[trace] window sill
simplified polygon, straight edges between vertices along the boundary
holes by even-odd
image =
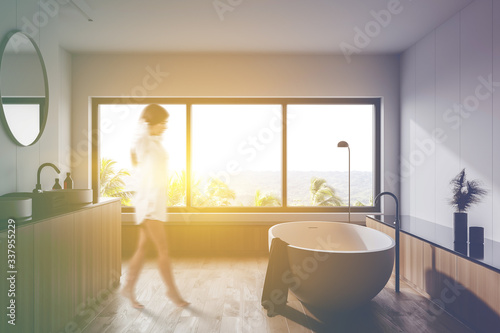
[[[279,213],[168,213],[168,225],[272,225],[285,222],[306,221],[346,222],[348,222],[348,213],[326,213],[322,212],[318,213],[285,213],[281,212]],[[361,213],[351,213],[351,223],[361,224],[364,225],[366,216],[370,214],[378,214],[374,212],[363,212]],[[122,213],[122,225],[135,225],[135,220],[134,213]]]

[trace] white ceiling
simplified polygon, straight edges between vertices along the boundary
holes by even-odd
[[[287,53],[316,54],[342,54],[340,46],[342,42],[358,47],[360,54],[375,54],[398,53],[406,49],[474,0],[76,0],[94,21],[90,23],[79,9],[69,4],[61,6],[59,33],[61,46],[71,52],[78,53],[152,52],[199,53]],[[385,27],[377,22],[371,12],[387,11],[389,6],[399,3]],[[356,28],[363,30],[368,27],[375,29],[367,45],[355,44]],[[214,4],[226,7],[217,11]]]

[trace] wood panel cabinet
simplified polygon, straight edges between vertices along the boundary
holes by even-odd
[[[0,289],[1,301],[0,303],[2,311],[2,320],[0,320],[0,332],[33,332],[34,323],[33,318],[33,313],[34,309],[33,302],[34,283],[33,260],[33,226],[16,227],[15,234],[15,238],[11,232],[11,239],[15,240],[15,258],[15,266],[13,270],[15,272],[15,298],[9,296],[10,283],[8,279],[12,274],[6,273],[11,270],[8,264],[8,247],[9,233],[6,231],[0,233],[0,267],[2,267]],[[15,327],[7,322],[11,319],[6,314],[11,311],[7,309],[11,299],[15,299]]]
[[[121,274],[121,218],[120,220],[121,209],[121,205],[107,205],[102,207],[102,251],[103,253],[101,265],[102,273],[101,288],[110,289],[114,289],[118,287],[119,281]],[[120,253],[115,250],[120,248]]]
[[[436,304],[450,313],[478,332],[491,332],[492,328],[500,328],[500,273],[424,241],[405,233],[400,233],[400,260],[401,278]],[[394,229],[367,217],[366,223],[367,227],[376,229],[394,237]]]
[[[482,332],[486,332],[493,327],[500,328],[500,274],[489,269],[471,262],[461,257],[457,257],[456,262],[456,279],[460,284],[457,291],[457,307],[454,309],[458,317],[462,319],[467,324],[477,329]]]
[[[34,296],[35,303],[34,316],[35,332],[56,332],[68,325],[75,313],[74,297],[75,275],[74,214],[67,214],[60,217],[53,218],[34,224]]]
[[[35,332],[53,332],[51,313],[53,312],[52,277],[54,273],[52,269],[54,258],[52,244],[54,236],[52,230],[52,220],[46,220],[38,223],[34,225],[34,232],[36,236],[34,239],[34,273],[36,277],[34,284],[34,318]]]
[[[74,321],[78,326],[83,327],[91,318],[88,314],[88,309],[92,302],[96,296],[100,286],[100,280],[99,276],[101,268],[100,264],[101,244],[101,207],[94,207],[96,208],[80,211],[74,214],[75,224],[75,286],[74,284],[75,296],[74,300],[75,310]]]
[[[417,239],[406,234],[400,233],[400,263],[401,277],[413,286],[421,290],[425,290],[424,285],[424,242]]]
[[[76,309],[74,316],[74,321],[79,327],[83,327],[95,316],[98,305],[107,299],[112,291],[118,287],[121,274],[121,210],[120,201],[75,213],[75,297],[74,302]]]
[[[10,326],[2,319],[0,323],[0,332],[53,332],[76,331],[97,314],[92,308],[110,294],[112,288],[117,288],[121,273],[121,231],[120,202],[116,200],[105,204],[97,205],[74,212],[32,223],[16,229],[16,264],[18,272],[16,282],[16,326]],[[6,273],[7,261],[7,232],[3,230],[0,234],[0,265],[2,269],[0,287],[2,308],[6,309],[8,300],[7,295]]]

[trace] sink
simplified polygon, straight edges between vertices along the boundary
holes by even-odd
[[[66,204],[71,205],[79,205],[88,204],[92,203],[93,199],[93,194],[92,189],[61,189],[59,190],[53,190],[43,192],[45,193],[52,193],[57,194],[62,196]]]
[[[13,218],[17,220],[27,220],[31,219],[32,215],[32,199],[27,197],[14,197],[0,197],[0,220],[6,220],[10,218]]]
[[[52,195],[46,194],[47,192],[38,193],[28,192],[15,192],[3,195],[2,198],[10,198],[14,197],[29,198],[32,202],[32,214],[34,219],[40,218],[56,213],[63,211],[66,205],[63,199],[62,195]]]
[[[12,200],[12,198],[17,197],[32,200],[32,215],[34,219],[43,218],[54,214],[61,213],[80,208],[82,206],[92,203],[92,189],[70,189],[68,190],[50,190],[39,193],[27,192],[16,192],[3,195],[0,198],[9,198],[3,200]]]

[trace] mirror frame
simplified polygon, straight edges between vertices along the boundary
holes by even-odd
[[[45,101],[41,105],[42,109],[40,111],[41,116],[40,119],[40,129],[38,134],[32,143],[26,145],[19,142],[11,131],[6,118],[2,100],[1,83],[0,86],[0,119],[3,124],[6,131],[11,140],[17,145],[25,147],[30,146],[38,142],[44,131],[48,116],[49,107],[49,89],[47,72],[44,60],[40,50],[34,39],[20,30],[12,30],[5,35],[0,44],[0,84],[2,80],[1,73],[3,56],[8,43],[13,35],[20,33],[26,37],[29,40],[36,51],[42,69],[45,94]]]

